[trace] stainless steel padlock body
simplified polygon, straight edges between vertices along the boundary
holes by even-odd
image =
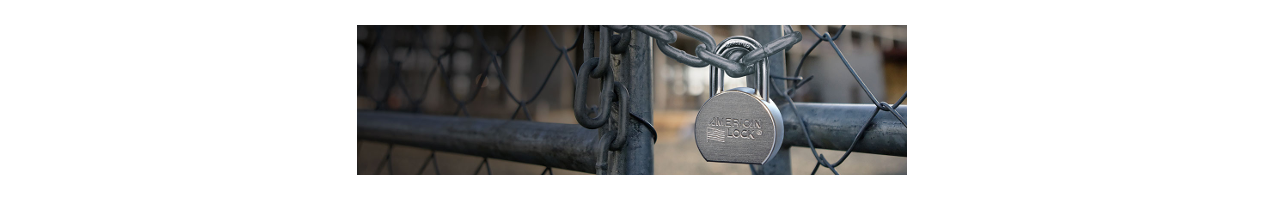
[[[715,95],[708,99],[700,109],[696,117],[694,133],[696,144],[704,159],[711,162],[762,164],[772,159],[780,148],[783,138],[783,123],[780,111],[767,96],[766,71],[763,60],[754,67],[759,67],[755,75],[758,89],[738,88],[722,91],[711,90]],[[727,56],[736,50],[750,51],[755,48],[759,48],[759,44],[751,38],[739,36],[728,38],[718,46],[717,54]],[[711,66],[713,72],[712,79],[712,88],[717,88],[723,85],[723,72]]]
[[[761,100],[753,94],[734,90],[728,90],[710,98],[699,111],[695,123],[695,138],[701,154],[708,162],[718,162],[762,164],[771,159],[779,149],[783,139],[782,118],[780,111],[773,103]]]

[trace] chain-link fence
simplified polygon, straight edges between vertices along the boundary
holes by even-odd
[[[386,151],[375,165],[370,166],[365,151],[361,149],[360,174],[492,174],[491,158],[543,165],[540,174],[553,174],[555,167],[596,174],[652,174],[654,164],[650,147],[659,138],[652,124],[650,102],[652,50],[657,48],[662,55],[691,67],[713,66],[734,78],[756,73],[755,62],[771,61],[767,72],[770,98],[785,110],[787,143],[770,163],[748,166],[754,174],[789,174],[789,146],[807,146],[817,161],[812,173],[823,166],[833,172],[853,150],[889,155],[905,156],[903,95],[894,106],[878,100],[833,42],[842,34],[843,27],[833,34],[818,32],[813,26],[806,26],[815,36],[815,42],[799,60],[793,74],[785,76],[786,49],[800,43],[801,33],[790,26],[757,26],[753,35],[764,46],[725,57],[714,53],[717,47],[710,34],[694,26],[591,25],[581,26],[361,26],[358,47],[361,53],[358,71],[359,120],[361,144],[370,141],[386,142]],[[800,72],[809,53],[823,42],[829,43],[873,105],[867,117],[856,113],[864,107],[856,105],[809,105],[803,113],[791,98],[815,76],[800,77]],[[441,172],[436,150],[481,156],[477,166],[468,171]],[[397,143],[429,149],[422,153],[424,159],[408,158],[421,169],[397,170],[392,156]],[[574,121],[554,120],[533,123],[533,116],[559,116],[549,111],[569,100]],[[673,46],[677,39],[676,33],[682,33],[699,43],[692,55]],[[845,151],[842,157],[832,163],[816,150],[824,138],[826,147]],[[550,62],[548,70],[541,73],[522,66]],[[566,65],[571,73],[554,74],[559,65]],[[899,120],[900,128],[877,121]],[[859,123],[847,120],[828,120],[837,118],[864,119]],[[891,117],[880,117],[879,112],[889,113]],[[542,96],[550,102],[538,103]],[[755,84],[755,79],[748,79],[748,85]],[[712,91],[721,86],[712,83]],[[814,131],[826,135],[814,137]]]

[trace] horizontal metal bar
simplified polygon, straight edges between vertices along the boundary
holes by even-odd
[[[576,124],[563,124],[523,121],[454,117],[378,111],[358,111],[358,138],[363,139],[419,147],[442,151],[555,167],[596,174],[596,165],[601,152],[599,148],[599,136],[597,130],[585,128]]]
[[[816,148],[846,150],[856,136],[859,130],[869,119],[876,106],[872,104],[803,103],[802,103],[795,103],[796,109],[806,121],[813,138],[812,143]],[[889,112],[880,110],[865,132],[863,137],[855,146],[852,151],[895,156],[906,156],[907,145],[906,141],[907,131],[906,127]],[[809,146],[802,130],[803,126],[790,107],[784,105],[779,107],[783,115],[785,135],[783,145]],[[907,119],[907,105],[902,105],[896,110]]]

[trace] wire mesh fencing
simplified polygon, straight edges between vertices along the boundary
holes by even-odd
[[[517,94],[513,92],[502,63],[515,40],[520,39],[525,26],[518,26],[511,30],[495,30],[499,33],[512,32],[508,36],[492,35],[499,40],[488,39],[489,34],[485,34],[486,27],[472,26],[371,26],[367,37],[360,38],[358,46],[365,52],[362,56],[386,55],[384,59],[363,59],[358,65],[359,95],[370,98],[362,104],[370,104],[373,110],[396,111],[425,114],[449,115],[471,117],[471,106],[487,106],[498,107],[504,104],[496,100],[508,98],[514,110],[503,114],[506,119],[532,120],[531,110],[527,106],[536,101],[552,78],[552,73],[563,60],[569,68],[573,68],[570,59],[563,59],[578,46],[580,37],[564,46],[555,41],[552,32],[546,28],[551,43],[558,48],[554,63],[545,77],[528,92]],[[492,174],[491,165],[485,156],[473,172],[441,172],[437,166],[441,164],[432,150],[415,174],[421,174],[429,169],[436,174]],[[388,144],[388,148],[374,174],[397,174],[392,162],[393,144]],[[541,174],[552,174],[553,170],[546,166]],[[488,117],[497,113],[479,113],[474,116]],[[443,107],[426,107],[427,102]],[[386,54],[374,54],[381,50]],[[486,100],[479,101],[482,95]],[[508,27],[494,27],[501,29]]]
[[[629,130],[649,130],[652,141],[658,138],[647,113],[629,112],[630,92],[645,92],[646,88],[628,87],[627,71],[621,79],[615,75],[620,62],[630,62],[611,55],[626,54],[632,45],[634,50],[640,45],[631,43],[634,34],[653,38],[653,43],[640,43],[659,50],[658,54],[691,67],[715,67],[735,77],[755,73],[752,63],[774,56],[785,56],[784,51],[800,43],[801,35],[793,26],[785,26],[781,36],[765,43],[764,47],[736,56],[725,57],[715,54],[715,41],[710,34],[694,26],[589,25],[556,27],[539,26],[548,42],[526,42],[523,38],[525,26],[365,26],[358,41],[362,60],[358,64],[358,91],[361,109],[434,115],[534,121],[532,112],[545,112],[537,102],[543,94],[558,99],[570,99],[576,125],[602,131],[602,157],[596,172],[602,174],[612,172],[606,167],[622,164],[616,157],[635,155],[645,157],[649,155],[622,152]],[[798,61],[794,73],[787,76],[769,75],[765,80],[785,83],[785,87],[771,87],[773,96],[793,112],[791,118],[804,119],[791,97],[815,76],[802,77],[801,72],[808,55],[823,42],[830,44],[840,61],[875,106],[866,123],[860,125],[842,157],[832,162],[817,151],[807,120],[798,120],[800,131],[788,131],[784,134],[802,134],[815,159],[814,175],[821,166],[838,175],[836,169],[849,155],[879,114],[890,114],[905,127],[906,119],[897,109],[904,100],[904,95],[893,106],[878,100],[834,42],[840,37],[843,27],[833,34],[818,32],[813,26],[806,26],[816,40]],[[372,169],[372,174],[492,174],[492,167],[488,157],[481,157],[478,166],[468,171],[440,171],[441,162],[432,149],[422,158],[420,169],[395,169],[393,155],[395,143],[387,143],[386,152]],[[506,77],[528,77],[525,72],[506,72],[512,62],[515,51],[549,52],[552,62],[547,71],[531,81]],[[681,33],[700,42],[692,55],[671,45],[677,39],[676,33]],[[553,80],[556,68],[565,64],[569,69],[571,80]],[[755,165],[749,165],[752,174],[770,174]],[[570,29],[563,33],[575,38],[558,37],[553,32],[559,28]],[[541,166],[540,174],[554,174],[553,166]],[[548,91],[551,81],[564,86]],[[543,46],[532,49],[526,48],[527,43]]]

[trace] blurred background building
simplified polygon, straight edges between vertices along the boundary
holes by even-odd
[[[566,48],[579,41],[579,26],[531,26],[526,26],[517,38],[509,41],[519,26],[482,26],[482,37],[489,47],[498,53],[505,49],[498,71],[470,26],[357,26],[358,65],[364,69],[358,76],[358,109],[383,109],[419,112],[436,115],[454,115],[458,113],[455,99],[468,99],[473,95],[478,95],[467,106],[470,117],[525,120],[528,114],[533,121],[576,124],[572,110],[573,68],[584,62],[578,46],[561,59],[554,43]],[[751,174],[745,164],[709,163],[704,161],[695,146],[692,127],[697,110],[707,99],[708,69],[687,66],[654,51],[653,123],[660,136],[654,148],[654,174]],[[906,25],[853,25],[844,27],[835,44],[878,99],[893,104],[906,90]],[[818,40],[806,26],[798,25],[791,28],[803,35],[803,39],[786,52],[786,75],[793,75],[799,65],[803,65],[800,77],[815,77],[792,97],[796,102],[871,103],[828,42],[823,42],[810,52],[809,48]],[[855,153],[838,168],[841,174],[906,174],[906,157]],[[391,165],[397,174],[415,174],[431,150],[395,145]],[[358,174],[374,174],[381,168],[387,145],[378,142],[358,141]],[[472,174],[483,159],[479,157],[437,152],[441,174]],[[539,174],[543,166],[490,159],[492,174]],[[792,174],[808,174],[814,163],[808,148],[792,147]],[[697,27],[711,34],[717,43],[731,36],[746,35],[744,26],[706,25]],[[522,100],[540,89],[539,97],[527,107],[528,112],[514,112],[517,105],[505,91]],[[698,41],[678,34],[678,40],[672,45],[691,54]],[[820,32],[837,33],[841,26],[812,26]],[[819,149],[827,158],[836,159],[844,152]],[[743,86],[746,82],[739,79],[726,80],[726,88]],[[386,87],[397,74],[402,87]],[[590,91],[599,91],[600,81],[590,80]],[[451,84],[451,92],[442,86],[444,73]],[[554,169],[557,174],[584,174],[561,169]],[[590,92],[589,102],[597,102],[596,92]],[[387,66],[392,63],[400,65],[399,72]],[[438,63],[444,63],[444,68],[436,69]],[[374,102],[383,97],[382,106]],[[451,56],[437,56],[448,51]],[[422,174],[435,174],[429,169]],[[503,84],[497,76],[505,76]]]

